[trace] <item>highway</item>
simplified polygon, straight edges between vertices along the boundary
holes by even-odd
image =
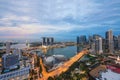
[[[39,80],[47,80],[49,76],[50,77],[53,77],[57,75],[59,75],[63,72],[67,71],[72,64],[77,61],[81,58],[83,57],[81,56],[83,56],[87,53],[89,52],[86,50],[84,50],[80,52],[73,57],[69,60],[67,61],[62,65],[56,69],[50,72],[47,72],[42,62],[42,59],[40,59],[40,63],[42,67],[42,78],[39,78]]]

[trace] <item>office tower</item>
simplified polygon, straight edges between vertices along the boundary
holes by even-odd
[[[77,38],[77,44],[80,44],[80,40],[78,35]]]
[[[104,53],[106,49],[106,39],[104,38],[102,38],[102,47]]]
[[[52,37],[43,37],[42,40],[42,45],[53,45],[54,41],[54,38]]]
[[[118,35],[118,48],[120,51],[120,35]]]
[[[87,42],[87,40],[85,35],[83,35],[79,37],[80,43],[80,44],[85,45]]]
[[[10,52],[10,42],[6,42],[6,53],[9,54]]]
[[[92,53],[93,53],[97,52],[95,50],[95,42],[92,42],[90,45],[90,47],[92,51]]]
[[[109,53],[113,53],[114,49],[113,36],[112,30],[110,30],[106,32],[106,47]]]
[[[51,37],[51,45],[55,44],[54,43],[54,39],[55,38]]]
[[[114,36],[113,35],[114,46],[114,50],[117,50],[118,48],[118,37]]]
[[[50,45],[50,38],[48,37],[46,38],[47,42],[46,41],[47,44],[45,45]]]
[[[95,52],[100,54],[103,53],[102,44],[102,38],[100,37],[97,39],[95,39]]]
[[[43,37],[42,40],[42,45],[46,45],[46,37]]]
[[[99,53],[103,53],[102,44],[102,38],[100,38],[98,39],[99,43]]]

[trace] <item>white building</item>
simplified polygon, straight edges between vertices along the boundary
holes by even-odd
[[[103,53],[102,44],[102,38],[97,39],[99,40],[99,46],[98,44],[99,48],[99,52],[98,50],[99,55],[101,53]]]
[[[0,75],[0,80],[22,80],[30,78],[29,77],[30,67],[27,67],[17,70],[6,73]]]

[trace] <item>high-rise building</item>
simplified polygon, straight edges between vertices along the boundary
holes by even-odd
[[[50,39],[52,39],[48,37],[46,38],[47,42],[47,45],[50,45]]]
[[[78,35],[77,38],[77,44],[80,44],[80,40]]]
[[[6,53],[9,54],[10,52],[10,42],[6,42]]]
[[[99,53],[103,53],[102,44],[102,38],[97,39],[99,40]]]
[[[109,53],[113,53],[114,49],[113,36],[112,30],[110,30],[106,32],[106,46],[107,50]]]
[[[81,37],[77,36],[77,44],[80,44],[85,45],[87,42],[86,36],[84,35],[79,36]]]
[[[54,43],[54,39],[55,38],[51,37],[51,45],[55,44]]]
[[[120,51],[120,35],[118,35],[118,48]]]
[[[113,35],[114,46],[114,50],[118,50],[118,37],[114,36]]]
[[[52,37],[43,37],[42,40],[42,45],[53,45],[54,41],[54,38]]]
[[[43,37],[42,40],[42,45],[46,45],[46,37]]]
[[[95,39],[95,52],[100,54],[103,53],[102,44],[102,38],[100,37],[97,39]]]
[[[80,36],[80,44],[84,44],[83,45],[87,43],[87,40],[85,35],[81,35],[83,36]]]
[[[102,47],[104,53],[106,50],[106,39],[104,38],[102,38]]]
[[[95,50],[95,42],[92,42],[90,45],[90,47],[92,51],[92,53],[93,53],[97,52]]]

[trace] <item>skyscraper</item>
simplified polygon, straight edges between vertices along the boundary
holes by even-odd
[[[80,38],[80,44],[85,45],[87,42],[86,36],[85,35],[81,35]]]
[[[81,43],[80,42],[79,36],[77,36],[77,44]]]
[[[43,37],[42,40],[42,45],[46,45],[46,37]]]
[[[87,42],[86,36],[84,35],[79,36],[81,37],[77,36],[77,44],[80,44],[85,45]]]
[[[109,53],[113,53],[114,49],[113,36],[112,30],[110,30],[106,32],[106,48],[107,48]]]
[[[102,38],[99,38],[99,53],[103,53],[102,44]]]
[[[51,37],[51,44],[52,46],[54,42],[54,38],[52,37]]]
[[[95,52],[100,54],[103,53],[102,44],[102,38],[100,37],[96,39],[95,40]]]
[[[120,51],[120,35],[118,35],[118,48]]]
[[[42,37],[42,45],[53,45],[54,41],[54,38],[52,37]]]
[[[114,50],[118,50],[118,37],[114,36],[113,35],[114,46]]]

